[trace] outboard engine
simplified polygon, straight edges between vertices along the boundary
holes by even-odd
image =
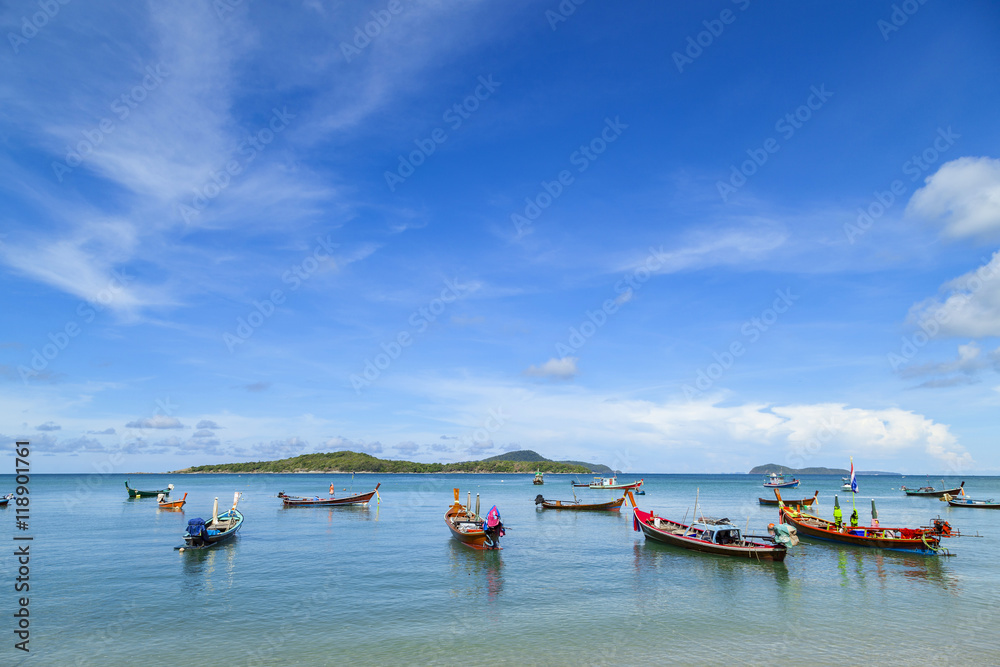
[[[505,530],[500,518],[500,514],[495,504],[488,513],[483,529],[489,543],[489,548],[499,548],[499,538],[505,535]]]
[[[545,499],[544,499],[543,495],[539,494],[540,495],[536,495],[535,501],[534,501],[536,505],[539,505],[543,503]]]
[[[194,546],[201,546],[207,544],[208,532],[203,518],[195,518],[188,521],[186,536],[191,538],[191,544]]]

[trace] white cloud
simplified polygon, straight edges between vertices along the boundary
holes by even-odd
[[[560,359],[552,358],[540,366],[533,365],[523,372],[525,375],[533,377],[548,377],[558,379],[571,379],[579,373],[576,364],[578,357],[564,357]]]
[[[937,172],[926,179],[925,186],[916,191],[911,198],[906,210],[908,214],[941,222],[945,234],[956,238],[975,237],[996,237],[1000,232],[1000,160],[984,157],[964,157],[944,164]]]
[[[931,336],[952,336],[978,338],[992,336],[1000,336],[1000,252],[996,252],[986,264],[946,283],[941,288],[942,296],[930,298],[913,306],[910,311],[908,321],[912,324],[920,326]]]
[[[160,429],[165,429],[184,428],[183,424],[175,417],[171,417],[163,415],[155,415],[152,417],[139,419],[126,423],[126,428],[134,428],[143,429],[147,428]]]

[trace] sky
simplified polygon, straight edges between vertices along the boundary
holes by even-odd
[[[599,462],[627,472],[744,472],[762,463],[897,471],[906,474],[998,474],[1000,398],[1000,6],[992,2],[600,2],[596,0],[265,2],[230,0],[130,3],[16,1],[0,8],[5,45],[0,46],[0,438],[12,473],[14,441],[30,441],[34,473],[167,471],[202,464],[270,459],[345,449],[393,459],[452,462],[530,448],[549,458]]]

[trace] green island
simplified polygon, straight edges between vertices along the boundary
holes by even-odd
[[[606,466],[594,465],[581,462],[562,462],[549,460],[530,450],[520,450],[482,460],[442,464],[380,459],[367,454],[349,451],[307,454],[278,460],[194,466],[172,472],[179,473],[300,473],[309,472],[328,473],[332,472],[385,473],[533,473],[537,471],[553,473],[587,474],[609,470]]]
[[[748,474],[770,474],[775,473],[781,475],[809,475],[813,474],[822,475],[848,475],[850,470],[837,468],[815,467],[810,467],[798,469],[791,468],[772,463],[757,466],[750,470]],[[896,475],[899,473],[880,471],[856,471],[856,475]]]

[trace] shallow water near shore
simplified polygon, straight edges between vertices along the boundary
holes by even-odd
[[[3,664],[116,665],[200,661],[230,665],[356,664],[361,665],[444,664],[768,664],[778,661],[821,664],[1000,663],[995,631],[1000,625],[999,511],[953,508],[935,499],[905,497],[898,486],[926,484],[924,477],[859,476],[858,512],[866,524],[874,497],[882,526],[925,524],[938,515],[969,536],[944,541],[955,557],[931,557],[832,545],[803,539],[782,563],[761,563],[701,555],[646,541],[632,530],[631,512],[595,513],[535,510],[533,498],[572,499],[571,475],[546,475],[545,485],[533,486],[532,475],[355,475],[175,475],[132,475],[131,486],[142,489],[174,484],[173,501],[188,493],[184,512],[158,511],[155,499],[127,500],[123,475],[38,475],[31,478],[31,654],[14,650],[13,618],[7,613]],[[703,511],[759,533],[777,519],[777,508],[760,506],[756,498],[773,496],[757,475],[621,475],[620,482],[644,476],[646,495],[637,497],[640,507],[677,520],[692,514],[696,491]],[[496,503],[508,528],[501,552],[476,552],[453,541],[442,519],[455,487],[481,497],[482,514]],[[214,497],[226,509],[238,489],[246,520],[238,538],[200,553],[175,551],[189,518],[210,516]],[[339,494],[367,491],[380,481],[382,502],[365,508],[282,507],[275,494],[325,495],[332,480]],[[838,476],[810,476],[784,496],[801,499],[819,490],[818,514],[831,517],[835,492],[848,516],[851,504]],[[1000,477],[944,478],[955,487],[964,478],[970,496],[1000,498]],[[8,609],[15,605],[13,557],[2,558]],[[610,500],[618,492],[576,489],[579,499]],[[15,531],[13,506],[0,511],[9,544]],[[0,494],[13,489],[13,476],[0,476]]]

